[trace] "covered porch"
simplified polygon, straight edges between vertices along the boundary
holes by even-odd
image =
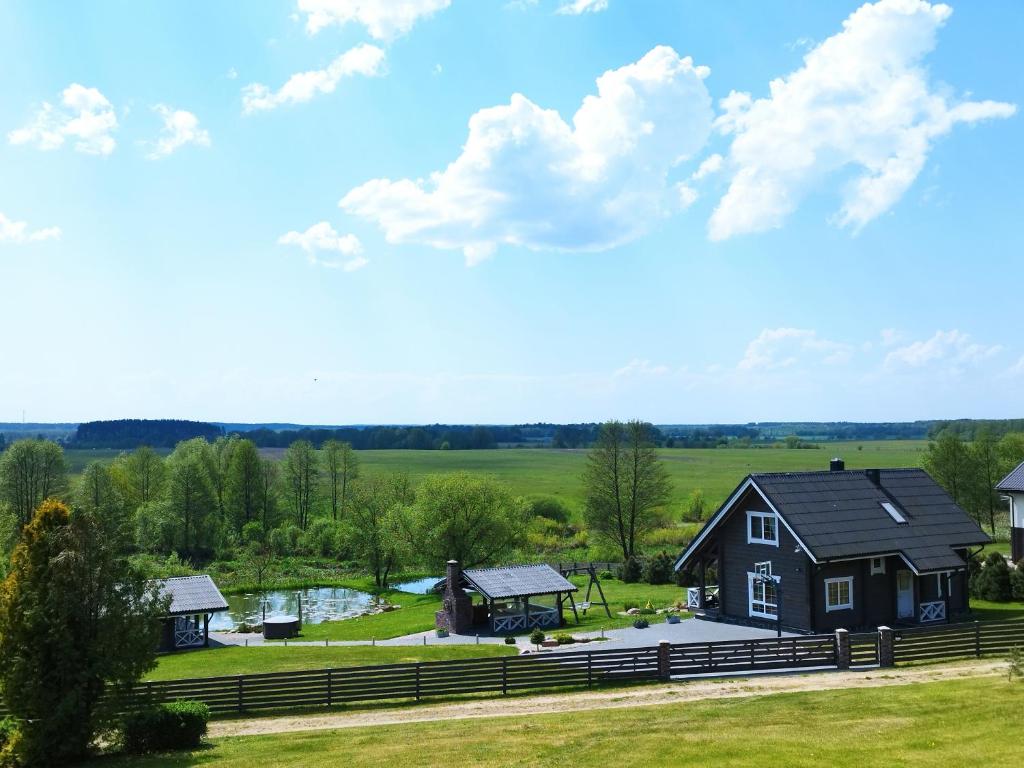
[[[159,650],[165,652],[209,646],[209,625],[212,614],[228,610],[228,604],[210,577],[204,575],[188,577],[170,578],[158,582],[161,598],[169,602],[163,619]]]

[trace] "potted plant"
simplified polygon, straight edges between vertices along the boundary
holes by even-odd
[[[445,638],[449,637],[449,632],[447,628],[440,627],[435,630],[437,638]]]

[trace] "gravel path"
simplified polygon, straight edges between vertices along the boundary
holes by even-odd
[[[763,696],[792,692],[877,687],[1000,675],[1005,674],[1005,662],[971,662],[911,668],[806,674],[770,675],[738,679],[700,680],[608,690],[545,695],[511,699],[501,698],[390,709],[211,722],[209,735],[214,738],[282,733],[300,731],[384,726],[443,720],[521,716],[656,705],[728,698]]]

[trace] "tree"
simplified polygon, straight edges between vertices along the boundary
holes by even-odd
[[[263,535],[267,536],[275,521],[277,514],[279,470],[277,462],[269,459],[261,459],[259,482],[259,512],[263,530]]]
[[[1000,497],[994,487],[1004,475],[1002,471],[1003,463],[1000,458],[997,441],[988,427],[982,427],[976,432],[974,441],[969,445],[970,463],[973,471],[964,494],[966,502],[974,516],[979,520],[987,518],[991,532],[994,536],[996,531],[995,514]]]
[[[408,508],[415,498],[407,477],[402,474],[389,477],[374,476],[353,486],[353,492],[347,520],[347,536],[354,558],[373,574],[375,585],[380,589],[386,588],[389,576],[400,563],[408,551],[408,545],[412,537],[412,519]]]
[[[126,501],[134,509],[156,500],[162,496],[166,479],[166,469],[163,459],[151,447],[143,446],[130,453],[120,455],[114,464],[114,472]]]
[[[947,491],[957,505],[965,503],[973,469],[973,458],[968,447],[956,432],[946,430],[939,434],[936,440],[929,443],[923,459],[923,467]]]
[[[432,569],[442,570],[447,560],[456,559],[465,567],[472,567],[497,560],[515,549],[525,538],[529,517],[529,506],[523,499],[513,496],[507,487],[490,478],[471,476],[467,472],[429,475],[416,491],[409,533],[411,543],[420,560]]]
[[[97,460],[87,465],[77,485],[74,497],[76,509],[94,516],[102,526],[110,544],[120,552],[126,552],[131,545],[134,531],[134,522],[132,513],[125,501],[111,468]]]
[[[61,494],[67,487],[67,470],[62,448],[54,442],[40,439],[26,439],[14,442],[0,456],[0,499],[9,503],[22,526],[30,521],[36,508],[47,498]]]
[[[652,438],[652,427],[648,424],[633,420],[626,424],[613,420],[602,425],[594,446],[589,453],[583,479],[585,490],[585,517],[590,530],[621,549],[624,560],[629,561],[636,556],[636,544],[657,522],[657,512],[667,501],[671,491],[667,472],[657,455]]]
[[[26,528],[12,556],[11,571],[0,587],[0,676],[5,704],[19,722],[19,732],[10,748],[24,765],[64,764],[85,757],[97,733],[110,723],[136,679],[155,666],[155,652],[159,636],[159,618],[165,607],[153,587],[107,540],[102,524],[93,513],[77,511],[72,515],[64,504],[51,499],[43,503]]]
[[[344,513],[348,495],[349,484],[358,477],[359,461],[350,443],[333,440],[328,440],[322,444],[322,451],[326,482],[331,504],[332,519],[337,521],[339,512]]]
[[[702,522],[706,513],[706,500],[702,489],[697,488],[690,492],[687,507],[686,516],[686,520],[696,522]]]
[[[1008,472],[1024,461],[1024,432],[1012,432],[1004,435],[999,441],[997,448],[1004,474]]]
[[[211,445],[203,439],[196,439],[198,443],[202,443],[205,447],[203,455],[207,465],[207,471],[216,501],[216,507],[219,521],[226,522],[226,500],[229,469],[232,457],[239,440],[236,436],[222,437],[217,438]]]
[[[167,463],[169,474],[166,500],[168,513],[175,522],[180,554],[187,556],[198,550],[212,548],[217,504],[214,489],[208,473],[209,463],[207,453],[209,446],[201,437],[179,443],[168,459]]]
[[[262,475],[263,469],[258,449],[251,440],[243,439],[238,441],[231,453],[226,482],[226,507],[235,528],[239,533],[246,524],[257,519],[259,515],[262,496]]]
[[[285,452],[284,471],[289,500],[296,523],[301,530],[306,530],[316,499],[316,490],[319,474],[316,453],[311,443],[305,440],[299,440],[292,443]]]

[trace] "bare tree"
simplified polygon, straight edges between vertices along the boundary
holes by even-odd
[[[656,452],[651,425],[639,421],[621,422],[611,421],[602,425],[596,443],[589,453],[583,477],[585,488],[585,517],[591,531],[619,547],[625,560],[633,559],[637,552],[637,541],[658,522],[657,512],[668,500],[671,487],[667,472]]]
[[[322,445],[323,460],[326,477],[326,482],[331,504],[332,519],[337,520],[340,513],[344,513],[348,496],[350,483],[358,477],[359,461],[350,443],[333,440],[328,440]]]

